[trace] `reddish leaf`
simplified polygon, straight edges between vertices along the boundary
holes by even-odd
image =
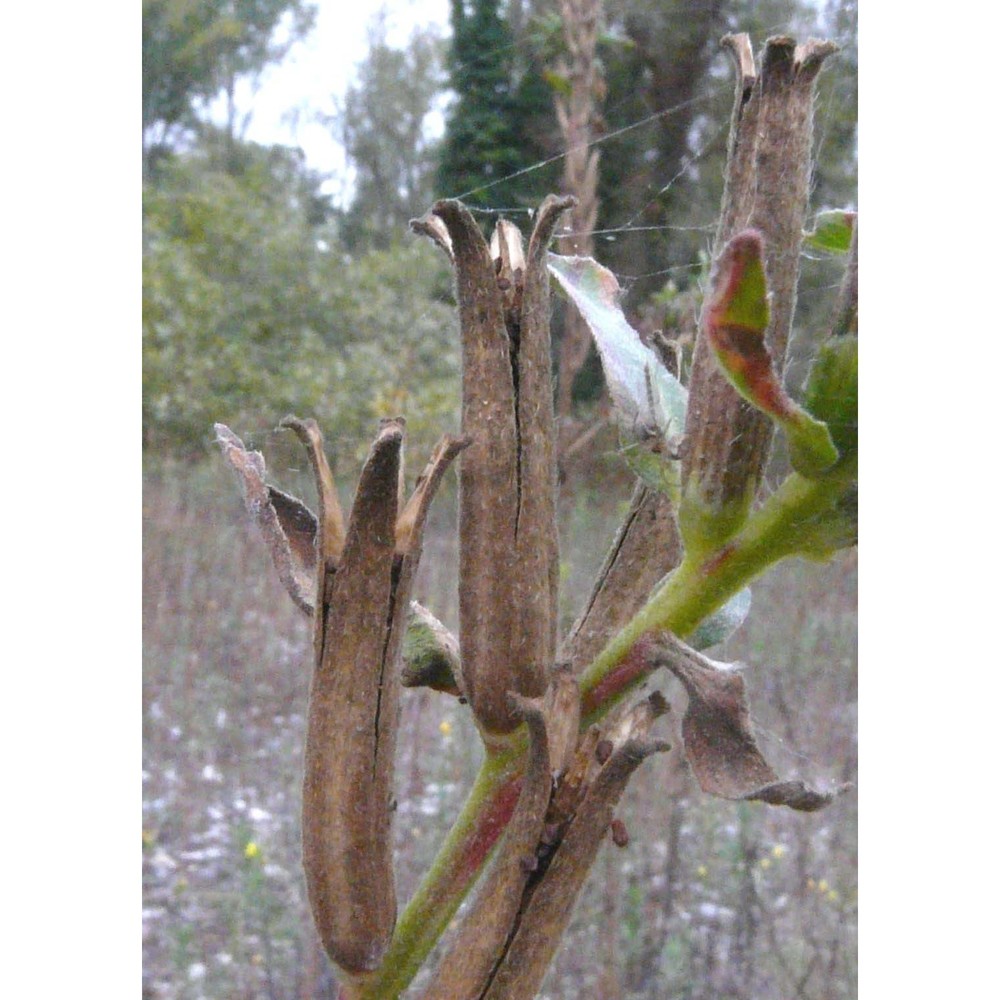
[[[704,333],[722,369],[735,389],[751,404],[769,416],[783,428],[788,438],[792,464],[802,475],[815,476],[831,466],[839,456],[826,425],[814,418],[788,396],[777,374],[765,342],[765,334],[770,320],[761,235],[753,230],[746,230],[729,240],[718,261],[713,282],[713,290],[704,314]]]

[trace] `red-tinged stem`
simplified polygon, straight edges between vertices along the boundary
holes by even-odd
[[[520,789],[524,761],[522,755],[506,753],[488,758],[481,768],[464,806],[432,865],[400,917],[393,939],[379,970],[364,982],[357,994],[359,1000],[385,1000],[397,997],[405,989],[443,933],[474,882],[513,813]]]
[[[818,480],[808,479],[793,473],[733,538],[712,552],[689,554],[624,629],[610,642],[581,677],[584,726],[593,723],[654,668],[655,660],[645,656],[644,637],[666,629],[683,638],[757,575],[781,559],[804,549],[812,525],[832,508],[857,477],[856,461],[851,459]]]

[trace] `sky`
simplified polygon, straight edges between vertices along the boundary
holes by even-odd
[[[334,112],[334,96],[344,94],[367,50],[367,31],[381,8],[385,11],[389,44],[403,46],[415,27],[438,26],[443,35],[448,33],[448,0],[314,0],[317,11],[315,26],[305,40],[294,46],[281,64],[270,68],[259,78],[255,93],[248,82],[238,89],[237,102],[241,114],[252,113],[246,135],[249,140],[267,144],[284,144],[303,148],[309,167],[332,176],[323,187],[337,201],[350,200],[351,182],[342,147],[334,140],[330,127],[316,120],[317,116]],[[217,103],[213,108],[221,120],[222,106]]]

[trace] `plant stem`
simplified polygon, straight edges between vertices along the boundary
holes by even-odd
[[[712,552],[687,553],[680,566],[666,580],[631,621],[609,643],[580,678],[584,725],[592,724],[641,681],[649,671],[627,661],[638,641],[650,631],[668,630],[682,638],[761,572],[786,556],[802,551],[810,528],[809,520],[830,510],[856,480],[856,459],[847,461],[819,479],[808,479],[793,472],[733,538]]]
[[[504,829],[517,801],[524,755],[504,753],[488,757],[480,769],[464,806],[441,847],[435,860],[399,918],[393,938],[379,971],[364,983],[359,995],[362,1000],[386,1000],[397,997],[410,982],[447,927]]]

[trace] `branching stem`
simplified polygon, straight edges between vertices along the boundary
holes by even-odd
[[[584,712],[581,729],[590,726],[633,689],[656,667],[641,658],[636,668],[622,670],[646,633],[667,629],[682,637],[764,570],[807,544],[814,518],[830,510],[857,479],[856,461],[849,461],[819,479],[811,480],[793,473],[732,539],[719,549],[687,557],[621,632],[609,643],[581,677]],[[446,928],[480,872],[516,804],[527,742],[514,737],[507,748],[486,757],[466,802],[434,862],[402,914],[381,969],[365,982],[358,996],[364,1000],[386,1000],[397,997],[411,981]]]

